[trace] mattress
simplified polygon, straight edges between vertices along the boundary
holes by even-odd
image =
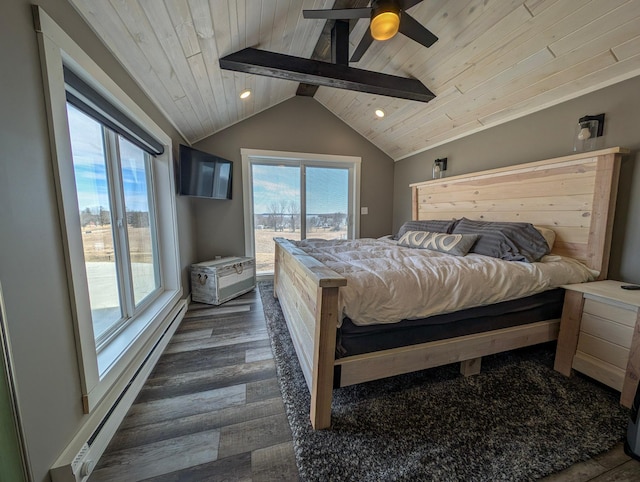
[[[405,320],[392,324],[376,324],[360,326],[353,323],[349,318],[345,318],[337,332],[336,358],[361,354],[461,336],[547,320],[561,318],[564,296],[564,289],[556,288],[522,298],[429,317],[415,320]]]

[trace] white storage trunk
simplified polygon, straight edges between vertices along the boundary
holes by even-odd
[[[255,287],[255,262],[253,258],[247,257],[226,257],[219,259],[193,264],[191,268],[192,301],[197,302],[218,305],[249,291]]]

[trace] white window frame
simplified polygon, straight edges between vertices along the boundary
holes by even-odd
[[[298,166],[302,169],[301,182],[301,202],[305,203],[306,186],[304,184],[304,167],[335,167],[349,170],[349,184],[350,191],[348,221],[348,227],[349,237],[354,239],[359,237],[360,227],[360,178],[361,158],[356,156],[318,154],[241,148],[243,183],[244,222],[245,246],[246,256],[255,257],[253,201],[253,182],[251,165],[256,164],[277,164]],[[301,233],[305,232],[306,219],[301,215]]]
[[[175,192],[171,139],[40,7],[34,7],[38,37],[49,127],[49,134],[63,240],[71,306],[75,331],[84,411],[90,414],[108,394],[112,397],[116,386],[128,381],[124,376],[139,361],[140,354],[149,351],[171,321],[169,317],[182,295],[175,199]],[[80,220],[70,141],[63,70],[63,65],[67,66],[124,113],[139,124],[164,145],[164,154],[153,158],[151,175],[154,185],[161,286],[159,295],[150,303],[109,343],[98,352],[95,344],[82,242]]]
[[[122,161],[120,152],[119,139],[130,142],[97,120],[91,119],[101,126],[101,133],[104,149],[105,172],[109,195],[109,206],[111,222],[111,233],[115,249],[118,254],[115,264],[121,315],[120,320],[115,320],[105,332],[95,338],[99,361],[101,350],[105,347],[141,312],[161,294],[161,283],[157,256],[154,256],[154,276],[160,285],[136,306],[134,298],[132,271],[130,256],[130,248],[125,218],[126,214],[124,191],[122,183]],[[134,146],[143,152],[145,168],[145,180],[151,196],[149,200],[149,228],[151,232],[152,252],[157,255],[158,251],[156,222],[155,191],[152,178],[154,157],[140,147]]]

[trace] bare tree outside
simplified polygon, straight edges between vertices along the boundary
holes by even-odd
[[[270,202],[268,215],[269,221],[269,226],[275,231],[282,231],[283,216],[280,203],[276,201]]]
[[[289,201],[286,207],[286,211],[289,218],[289,227],[291,232],[295,232],[297,228],[300,229],[300,209],[299,204],[293,201]]]
[[[275,245],[273,237],[281,237],[297,240],[301,240],[300,223],[301,215],[299,205],[294,202],[285,203],[285,212],[281,211],[283,203],[276,202],[269,205],[269,213],[254,213],[254,228],[256,263],[257,273],[266,272],[272,270]],[[306,238],[331,239],[347,239],[347,214],[338,212],[325,214],[312,214],[306,216]]]

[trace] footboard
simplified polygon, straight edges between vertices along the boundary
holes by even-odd
[[[284,238],[275,238],[274,295],[278,298],[303,372],[311,394],[310,414],[312,426],[317,429],[330,427],[337,322],[339,314],[338,303],[339,286],[346,286],[347,280],[302,251]]]

